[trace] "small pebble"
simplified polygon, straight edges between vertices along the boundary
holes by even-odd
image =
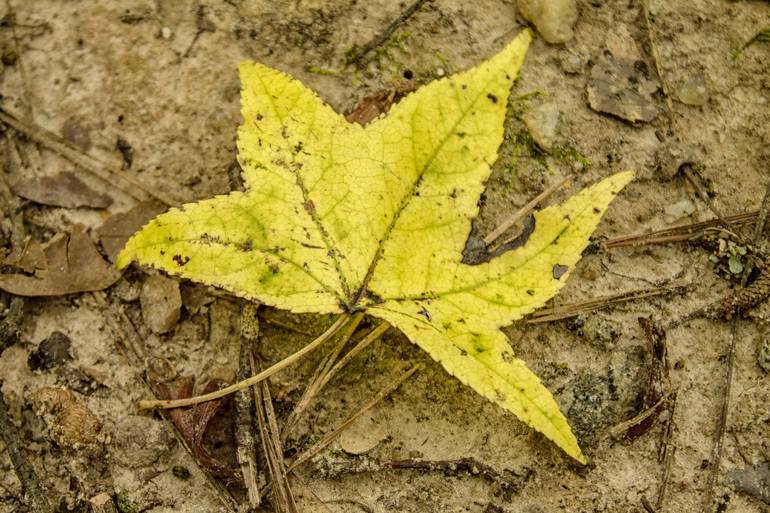
[[[546,103],[527,111],[524,115],[523,120],[529,132],[536,144],[546,151],[550,151],[554,145],[557,135],[557,127],[560,116],[560,112],[555,103]]]
[[[665,222],[670,224],[675,222],[694,213],[696,209],[694,204],[689,199],[685,199],[676,203],[669,205],[664,208],[664,218]]]
[[[37,349],[30,354],[28,360],[28,365],[31,370],[48,370],[72,359],[70,351],[71,341],[68,336],[63,333],[58,331],[54,331],[38,345]]]
[[[770,373],[770,335],[766,335],[760,342],[759,344],[757,356],[757,362],[764,372]]]
[[[709,98],[708,90],[706,84],[704,74],[697,74],[692,76],[679,88],[678,95],[681,102],[687,105],[694,106],[703,106],[708,102]]]
[[[563,43],[573,38],[574,34],[573,28],[578,18],[578,8],[575,0],[518,0],[518,8],[521,15],[527,20],[533,23],[544,40],[553,44]]]
[[[164,39],[170,39],[172,35],[172,30],[168,27],[165,26],[161,28],[161,37]]]
[[[387,432],[381,422],[378,422],[373,412],[370,411],[363,414],[357,419],[344,431],[340,434],[339,441],[340,446],[346,453],[357,455],[363,454],[368,452],[378,445],[387,436]]]
[[[173,329],[180,317],[180,312],[182,304],[181,296],[178,282],[160,275],[154,275],[147,278],[142,287],[140,297],[143,319],[152,332],[158,334],[165,333]]]
[[[571,74],[578,74],[582,72],[583,68],[583,59],[578,55],[571,52],[567,52],[561,56],[560,62],[562,70],[566,73]]]

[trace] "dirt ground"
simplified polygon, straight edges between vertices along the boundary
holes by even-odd
[[[770,512],[770,495],[738,489],[735,472],[770,462],[770,375],[760,367],[770,342],[769,307],[764,303],[734,321],[697,318],[667,330],[670,391],[676,391],[653,427],[634,440],[612,438],[613,427],[639,413],[653,362],[639,316],[665,325],[740,288],[740,266],[750,258],[728,240],[753,240],[753,223],[712,230],[705,240],[604,250],[592,246],[551,307],[642,288],[688,286],[687,290],[628,302],[541,325],[521,321],[506,329],[515,351],[540,376],[559,401],[591,462],[585,469],[573,463],[552,444],[464,386],[394,330],[352,362],[316,399],[286,444],[287,457],[305,449],[415,362],[426,366],[290,479],[302,511],[337,512],[722,512]],[[346,51],[374,39],[410,2],[341,0],[247,1],[83,1],[8,0],[0,5],[0,105],[4,111],[59,135],[107,169],[119,169],[146,188],[189,202],[230,191],[237,173],[235,135],[240,120],[237,63],[251,58],[294,75],[340,112],[348,112],[360,98],[406,75],[421,84],[480,62],[500,48],[525,26],[513,0],[428,1],[359,65],[345,65]],[[759,210],[770,173],[770,43],[758,42],[735,54],[757,31],[770,25],[770,2],[698,0],[692,2],[580,0],[574,39],[556,46],[535,38],[513,95],[540,92],[514,102],[506,127],[506,140],[485,193],[479,226],[485,233],[563,175],[573,179],[549,201],[562,200],[583,186],[619,170],[632,169],[637,177],[611,205],[593,240],[643,232],[716,217],[682,170],[700,176],[715,210],[725,216]],[[237,369],[239,302],[222,293],[183,285],[185,307],[170,333],[154,334],[144,323],[139,295],[149,272],[134,267],[106,291],[26,299],[20,340],[0,355],[2,393],[27,456],[56,511],[89,511],[91,498],[107,493],[121,512],[225,512],[248,509],[242,488],[216,486],[174,436],[173,425],[157,414],[138,413],[135,402],[150,395],[142,379],[150,356],[203,383],[223,367]],[[65,208],[5,199],[0,218],[0,252],[13,246],[14,222],[39,243],[81,224],[98,243],[98,229],[111,215],[131,209],[138,200],[22,133],[6,127],[0,152],[5,185],[70,170],[91,188],[114,198],[109,208]],[[612,43],[634,41],[640,53],[627,80],[651,85],[637,100],[652,120],[632,123],[619,114],[599,113],[589,105],[591,85],[602,65],[618,61]],[[331,319],[293,316],[263,308],[261,354],[273,363],[308,343]],[[321,357],[316,355],[270,379],[279,418],[289,412]],[[544,104],[555,104],[560,114],[556,143],[548,154],[534,145],[521,118]],[[6,446],[0,445],[0,513],[28,510]],[[456,461],[468,457],[499,472],[496,479],[448,467],[443,470],[375,468],[378,461]],[[78,440],[70,440],[44,387],[68,388],[80,410]],[[70,339],[70,357],[42,366],[29,359],[55,331]],[[209,443],[216,455],[231,462],[232,428],[225,415],[209,428]],[[718,436],[730,362],[733,372],[724,435]],[[754,243],[757,255],[769,251],[768,231]],[[147,361],[131,355],[131,340],[145,347]],[[10,307],[11,295],[0,292],[0,313]],[[692,84],[706,87],[692,99]]]

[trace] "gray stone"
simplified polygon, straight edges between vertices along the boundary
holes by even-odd
[[[578,8],[575,0],[518,0],[517,5],[522,17],[534,24],[540,34],[546,42],[556,44],[566,42],[574,37],[573,28],[578,18]]]
[[[699,73],[692,76],[680,86],[678,93],[679,100],[686,105],[695,106],[703,106],[709,101],[709,94],[704,75]]]
[[[181,296],[178,282],[160,275],[154,275],[147,278],[142,287],[140,297],[143,319],[152,332],[159,334],[167,332],[174,328],[180,317],[180,312],[182,304]]]
[[[532,138],[538,146],[547,151],[551,150],[555,142],[557,135],[557,126],[561,114],[557,106],[553,103],[546,103],[527,111],[524,115],[523,120]]]

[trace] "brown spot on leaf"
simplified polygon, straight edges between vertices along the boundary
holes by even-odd
[[[183,257],[179,254],[177,254],[172,257],[172,259],[177,265],[181,267],[185,265],[189,262],[190,258],[189,256],[185,256]]]
[[[497,103],[498,99],[494,94],[488,92],[487,97],[493,103]]]
[[[499,402],[505,402],[506,400],[506,396],[504,393],[497,389],[495,389],[495,399]]]
[[[315,213],[315,206],[313,201],[311,200],[307,200],[303,205],[307,213],[311,214]]]
[[[502,351],[501,356],[504,362],[508,363],[512,363],[514,359],[513,355],[511,352],[507,351]]]

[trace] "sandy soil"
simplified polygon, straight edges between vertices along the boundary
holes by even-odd
[[[286,445],[290,453],[307,447],[414,362],[426,368],[374,409],[340,441],[298,470],[293,481],[303,511],[360,512],[642,512],[645,498],[660,512],[762,512],[770,506],[725,484],[725,475],[769,460],[770,378],[758,365],[757,350],[770,334],[764,306],[735,323],[736,347],[729,412],[712,506],[705,507],[727,372],[732,322],[696,319],[668,331],[671,385],[679,397],[650,431],[633,441],[610,439],[610,428],[638,413],[651,359],[638,316],[666,323],[729,293],[732,282],[716,271],[717,244],[679,243],[608,251],[589,250],[554,306],[657,284],[690,284],[689,292],[631,302],[567,320],[535,325],[520,322],[507,329],[512,346],[556,395],[592,462],[580,469],[550,443],[462,385],[393,330],[349,366],[314,403]],[[290,73],[314,89],[338,111],[349,111],[358,99],[410,71],[418,83],[476,64],[499,48],[525,25],[511,0],[436,0],[421,7],[362,69],[344,65],[345,51],[372,39],[406,7],[398,2],[329,0],[192,2],[11,0],[0,5],[1,107],[65,137],[113,169],[127,164],[116,143],[119,137],[132,148],[132,164],[124,171],[146,186],[189,202],[230,191],[235,161],[235,130],[239,122],[237,63],[250,58]],[[649,28],[640,1],[582,1],[574,39],[561,46],[534,41],[514,94],[545,93],[516,104],[507,123],[507,139],[484,198],[480,227],[486,231],[562,175],[573,177],[573,186],[556,194],[556,201],[615,171],[633,169],[637,176],[610,208],[594,239],[657,229],[715,217],[679,171],[680,164],[691,161],[709,183],[714,205],[724,216],[758,209],[770,174],[770,45],[757,42],[735,59],[732,53],[770,22],[770,3],[758,1],[649,2]],[[146,367],[125,349],[133,328],[149,354],[204,382],[221,367],[237,368],[239,302],[209,291],[203,308],[186,308],[172,332],[154,336],[143,322],[138,296],[147,274],[135,268],[107,292],[27,300],[21,341],[0,355],[1,389],[30,458],[58,511],[89,511],[88,501],[102,492],[120,498],[121,511],[234,512],[235,508],[176,440],[172,425],[157,415],[137,413],[134,402],[149,395],[141,380]],[[628,34],[640,47],[646,78],[658,85],[650,98],[656,119],[635,124],[590,109],[585,88],[612,35]],[[6,183],[72,169],[87,184],[116,198],[109,210],[58,208],[25,203],[22,210],[27,231],[40,242],[79,223],[94,232],[110,215],[130,209],[137,201],[46,149],[14,135],[23,165],[4,171]],[[68,445],[39,397],[46,386],[69,388],[101,425],[94,441]],[[438,460],[472,458],[512,477],[513,490],[468,473],[421,470],[348,471],[365,460]],[[329,319],[291,316],[263,310],[263,357],[274,362],[304,345],[310,338],[279,327],[275,320],[317,334]],[[558,150],[545,155],[529,143],[520,113],[548,102],[559,108]],[[278,415],[288,413],[319,360],[316,355],[272,379]],[[73,358],[47,370],[30,370],[28,356],[55,330],[68,335]],[[0,513],[26,510],[7,450],[0,445]],[[683,87],[702,76],[709,94],[704,105],[694,106],[680,102]],[[225,453],[232,437],[227,422],[212,427],[211,442]],[[1,227],[6,246],[13,217],[5,204]],[[665,439],[669,450],[668,478],[658,452]],[[171,469],[184,466],[192,475],[182,480]],[[244,494],[236,485],[229,492],[243,505]],[[661,507],[656,505],[664,479],[667,484]],[[365,456],[350,454],[350,447],[368,449]],[[0,311],[10,303],[8,295],[0,295]],[[751,238],[751,224],[739,233]]]

